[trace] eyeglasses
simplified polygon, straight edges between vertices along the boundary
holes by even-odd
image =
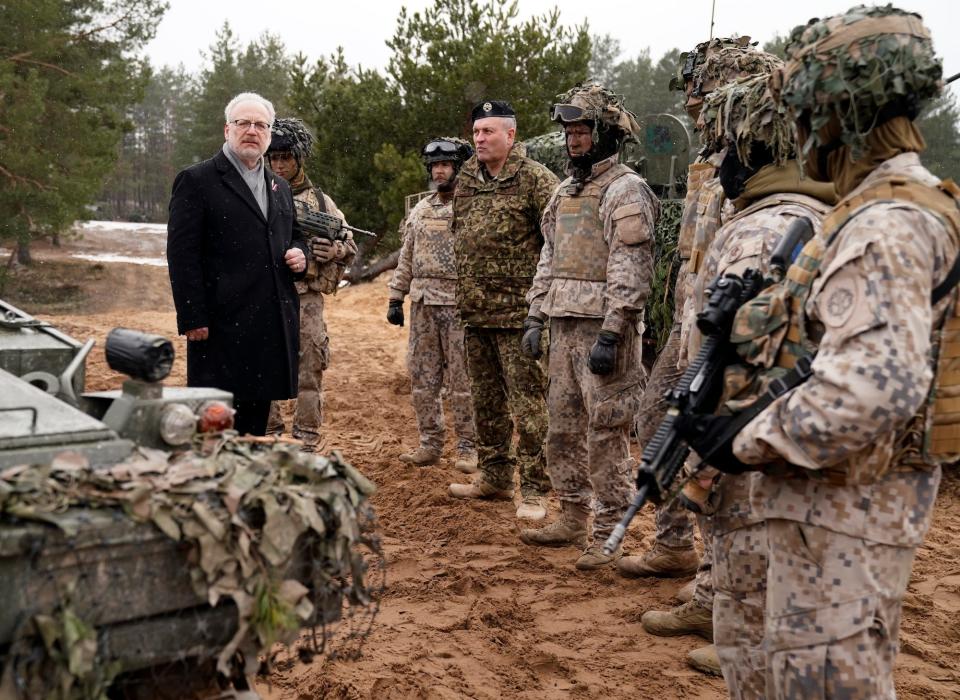
[[[551,121],[558,121],[569,122],[582,121],[586,119],[585,112],[581,107],[569,104],[554,104],[551,111]]]
[[[439,140],[428,143],[423,149],[423,155],[430,156],[439,152],[440,153],[448,155],[455,155],[458,153],[459,149],[458,145],[449,141]]]
[[[267,131],[271,128],[271,124],[267,122],[257,121],[253,121],[245,119],[236,119],[229,122],[242,131],[245,131],[252,126],[257,131],[262,133]]]

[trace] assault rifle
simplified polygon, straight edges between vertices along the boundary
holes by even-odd
[[[339,240],[344,242],[348,237],[347,232],[357,233],[373,237],[378,237],[375,233],[347,225],[342,219],[334,215],[322,212],[300,210],[298,214],[298,220],[301,226],[310,238],[319,237],[331,241]]]
[[[740,276],[729,273],[714,280],[707,289],[707,306],[697,315],[697,325],[704,337],[700,350],[677,384],[666,392],[665,398],[670,407],[649,443],[644,447],[636,480],[637,494],[620,523],[616,526],[604,545],[604,552],[609,555],[619,547],[633,518],[648,500],[660,505],[675,496],[674,483],[691,450],[675,427],[680,416],[711,414],[715,411],[722,392],[725,368],[737,358],[729,338],[737,310],[768,285],[781,279],[805,242],[813,236],[812,225],[808,219],[799,217],[788,229],[771,256],[771,277],[765,278],[755,269],[748,269]]]

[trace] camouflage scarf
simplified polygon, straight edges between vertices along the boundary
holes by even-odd
[[[305,169],[301,166],[298,171],[297,175],[290,182],[291,191],[295,195],[313,187],[312,182],[306,174]]]
[[[772,164],[765,165],[747,180],[743,193],[733,203],[736,210],[740,211],[759,199],[772,194],[788,192],[810,196],[831,205],[836,203],[837,195],[832,182],[820,182],[808,177],[801,177],[799,163],[794,158],[779,166]]]
[[[866,136],[864,148],[860,158],[853,160],[851,145],[844,145],[830,153],[827,158],[827,173],[833,181],[840,196],[844,196],[856,188],[866,176],[884,162],[897,155],[908,152],[922,153],[926,146],[924,138],[914,123],[905,116],[898,116],[875,127]]]

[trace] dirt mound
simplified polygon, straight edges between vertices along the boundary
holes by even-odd
[[[384,532],[388,585],[372,634],[358,659],[283,664],[257,689],[269,699],[516,698],[725,698],[723,680],[702,676],[685,665],[685,654],[704,643],[697,637],[657,638],[646,635],[638,621],[642,610],[675,604],[672,596],[684,581],[624,580],[611,571],[584,573],[574,571],[575,549],[540,550],[520,544],[510,503],[467,503],[446,497],[447,484],[465,479],[452,468],[455,447],[450,439],[441,465],[424,469],[399,464],[396,454],[417,444],[417,432],[405,373],[406,331],[386,324],[387,292],[384,279],[371,284],[345,289],[329,300],[327,320],[332,344],[332,365],[325,377],[325,448],[339,449],[380,486],[374,502]],[[897,690],[901,698],[956,698],[960,692],[960,510],[960,478],[955,470],[944,479],[932,531],[918,556],[905,607],[903,645],[897,669]],[[129,274],[143,282],[143,294],[115,293],[112,309],[98,313],[46,316],[76,338],[96,337],[100,343],[113,325],[130,326],[175,337],[175,317],[162,295],[165,270],[110,272],[118,280]],[[118,387],[120,378],[106,368],[101,351],[93,351],[87,388]],[[638,519],[628,543],[636,549],[653,533],[650,515]],[[177,342],[178,359],[171,383],[184,383],[183,343]]]

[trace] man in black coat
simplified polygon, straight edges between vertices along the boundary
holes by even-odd
[[[296,397],[298,381],[299,303],[294,281],[305,274],[307,247],[295,216],[291,191],[286,181],[265,167],[263,156],[269,146],[275,113],[271,103],[255,93],[241,93],[226,106],[223,150],[212,158],[182,170],[175,179],[169,209],[167,256],[179,332],[187,336],[187,385],[216,387],[233,393],[236,410],[235,427],[242,434],[264,435],[271,400]]]

